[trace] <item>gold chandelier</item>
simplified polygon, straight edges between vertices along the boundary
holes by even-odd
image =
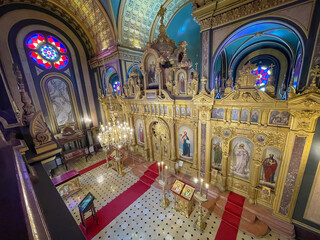
[[[120,123],[119,121],[111,121],[113,122],[108,122],[106,126],[101,125],[100,130],[100,132],[98,136],[99,141],[106,155],[107,165],[109,168],[109,160],[107,157],[107,153],[110,148],[114,148],[116,151],[115,162],[114,167],[122,177],[124,175],[122,171],[123,169],[123,163],[121,160],[121,155],[120,151],[123,147],[127,147],[130,143],[133,135],[133,129],[129,126],[127,122]]]

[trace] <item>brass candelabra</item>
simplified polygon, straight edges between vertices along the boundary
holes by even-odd
[[[123,170],[123,162],[121,156],[120,149],[129,145],[133,135],[133,129],[129,127],[128,123],[126,122],[121,123],[118,121],[111,121],[113,122],[108,122],[106,126],[101,125],[100,130],[100,132],[98,136],[99,142],[100,142],[102,147],[105,152],[106,159],[107,161],[107,167],[109,167],[108,155],[107,152],[108,152],[110,148],[114,148],[116,150],[115,163],[115,168],[119,175],[122,176],[124,175]]]
[[[169,206],[170,202],[166,197],[165,188],[167,184],[167,177],[168,167],[164,165],[164,164],[163,160],[160,164],[160,162],[158,162],[159,176],[159,184],[161,185],[163,192],[161,202],[161,207],[163,207],[165,208]]]
[[[195,227],[201,231],[203,231],[206,227],[206,223],[204,219],[203,211],[202,206],[203,203],[208,201],[208,197],[207,197],[209,185],[207,184],[205,184],[206,190],[207,188],[205,195],[203,192],[203,185],[204,181],[201,177],[200,181],[196,178],[195,177],[194,181],[196,185],[197,185],[199,181],[200,186],[200,190],[197,192],[195,192],[194,196],[196,200],[199,204],[199,208],[198,215],[197,219],[195,223]]]

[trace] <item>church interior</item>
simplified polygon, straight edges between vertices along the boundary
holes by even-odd
[[[246,240],[320,239],[320,0],[2,0],[0,4],[0,144],[1,163],[0,224],[1,239],[69,240],[94,239],[157,240],[187,239]]]

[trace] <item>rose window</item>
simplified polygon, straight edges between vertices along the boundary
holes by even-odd
[[[26,43],[27,47],[31,50],[29,53],[30,58],[37,64],[41,67],[47,69],[51,69],[53,65],[53,67],[59,70],[67,66],[69,60],[66,55],[67,51],[66,48],[59,40],[52,36],[45,36],[37,33],[32,35],[28,38]]]

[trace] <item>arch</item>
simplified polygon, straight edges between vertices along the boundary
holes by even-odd
[[[228,35],[222,43],[220,44],[212,58],[213,68],[214,69],[219,56],[224,50],[227,54],[227,64],[230,66],[232,59],[238,56],[242,51],[242,58],[254,51],[257,47],[264,48],[267,46],[271,47],[277,43],[277,47],[281,46],[282,51],[290,54],[292,61],[290,62],[294,62],[297,54],[298,45],[301,44],[301,54],[304,55],[304,39],[306,39],[304,32],[295,24],[290,25],[286,23],[284,19],[270,19],[260,19],[250,22],[245,23]],[[210,83],[212,88],[215,84],[214,81],[216,72],[213,69],[211,74],[212,78]],[[290,79],[289,75],[286,79]],[[299,71],[301,74],[301,67]]]
[[[249,179],[250,174],[251,164],[254,147],[253,142],[247,138],[238,136],[233,138],[230,141],[230,150],[231,156],[229,162],[229,166],[230,172],[238,177],[245,179]]]
[[[98,120],[95,114],[95,107],[91,83],[88,81],[84,81],[84,79],[89,79],[89,71],[87,61],[87,55],[81,41],[75,33],[69,27],[59,20],[52,16],[46,13],[28,9],[16,9],[16,10],[8,12],[1,17],[0,22],[3,27],[2,35],[7,36],[0,39],[1,51],[1,62],[12,63],[13,59],[11,50],[13,49],[12,46],[16,47],[20,61],[27,64],[22,64],[24,76],[25,76],[32,100],[37,110],[41,109],[39,101],[36,97],[36,92],[31,73],[26,58],[23,46],[23,39],[29,32],[37,30],[50,32],[58,36],[67,46],[70,51],[72,59],[78,59],[74,61],[72,66],[74,70],[75,78],[79,94],[83,116],[91,118],[94,126],[98,125]],[[20,96],[17,87],[17,83],[14,81],[9,81],[9,86],[15,101],[21,110]],[[14,79],[15,77],[10,64],[6,64],[3,66],[6,76],[10,79]],[[8,45],[7,40],[12,31],[15,27],[17,31],[16,36],[16,41],[12,42]],[[92,109],[90,117],[88,116],[87,105],[88,104],[90,109]],[[69,38],[67,38],[60,32],[63,32],[67,34]],[[85,92],[88,97],[88,103],[86,103]],[[25,27],[21,24],[26,22]],[[73,39],[71,43],[68,39]],[[42,25],[43,22],[47,25]]]
[[[65,83],[68,89],[62,89],[68,92],[68,96],[55,95],[54,97],[59,98],[63,98],[63,103],[59,102],[56,104],[65,104],[65,106],[70,107],[69,112],[64,112],[63,114],[71,114],[71,110],[74,117],[74,122],[68,123],[68,124],[72,125],[76,128],[81,128],[81,122],[75,95],[73,85],[69,78],[62,74],[54,72],[55,73],[48,73],[41,79],[40,84],[42,94],[45,101],[46,108],[48,112],[49,117],[53,132],[58,133],[60,128],[64,127],[67,121],[62,121],[61,124],[57,122],[57,115],[56,117],[57,112],[53,110],[52,101],[53,96],[49,96],[48,92],[49,88],[48,86],[49,82],[55,79],[60,79],[61,83]],[[69,105],[66,100],[70,101]],[[62,92],[57,93],[62,95]],[[65,107],[62,109],[66,109]]]
[[[155,157],[159,157],[159,159],[163,160],[169,160],[173,151],[172,151],[170,142],[171,138],[169,125],[167,123],[164,119],[157,117],[153,117],[155,118],[150,119],[148,123],[147,123],[150,139],[149,138],[151,155],[156,161]]]

